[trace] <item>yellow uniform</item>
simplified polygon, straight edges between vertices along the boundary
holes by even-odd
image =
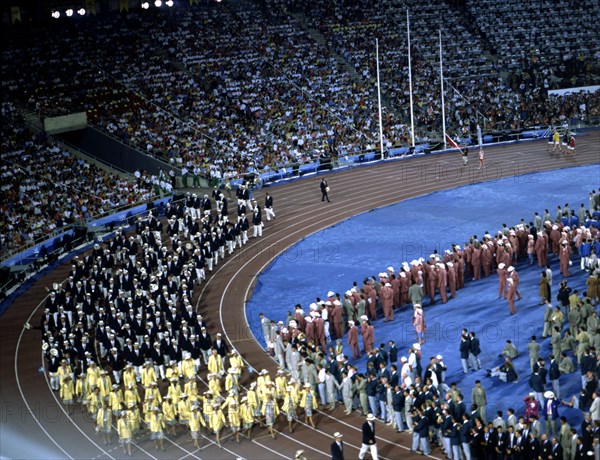
[[[128,388],[131,384],[135,386],[136,382],[136,374],[134,370],[130,368],[128,368],[123,372],[122,377],[123,384],[124,388]]]
[[[84,378],[78,378],[75,387],[75,394],[79,402],[83,404],[87,404],[87,396],[89,393],[89,388],[88,381]]]
[[[252,408],[246,403],[242,403],[242,404],[239,411],[241,420],[245,427],[245,428],[249,428],[253,425],[255,420],[254,417],[254,412]]]
[[[180,400],[177,406],[177,411],[179,415],[179,419],[180,423],[186,424],[189,422],[190,416],[190,404],[188,400],[184,398]]]
[[[88,409],[88,413],[92,415],[92,416],[96,416],[97,412],[99,408],[102,404],[102,397],[99,393],[95,392],[92,392],[88,397],[87,405]]]
[[[134,385],[134,387],[126,389],[123,396],[123,401],[128,407],[130,403],[138,404],[140,401],[140,397],[136,387]]]
[[[132,433],[133,434],[137,433],[140,429],[141,419],[139,408],[136,406],[127,410],[125,418],[128,425]]]
[[[293,396],[290,392],[287,396],[283,398],[283,401],[281,409],[283,413],[290,415],[294,415],[297,404]]]
[[[110,378],[107,374],[103,374],[98,381],[98,386],[100,390],[100,393],[104,399],[107,399],[110,392],[112,388],[112,382]]]
[[[302,391],[297,387],[299,386],[292,385],[292,388],[291,393],[294,399],[295,404],[298,405],[300,401],[302,395]]]
[[[110,433],[112,429],[112,412],[109,407],[103,408],[105,407],[100,407],[97,414],[96,418],[96,422],[98,431],[106,433]]]
[[[164,437],[164,433],[163,431],[165,426],[164,421],[162,415],[159,411],[152,410],[150,415],[149,422],[149,426],[151,433],[152,439],[160,439]]]
[[[257,377],[257,393],[260,400],[264,401],[270,392],[271,386],[271,379],[269,375],[266,375]]]
[[[256,391],[252,389],[251,389],[247,391],[248,406],[252,409],[254,415],[256,416],[259,405],[258,397]]]
[[[236,431],[239,430],[241,423],[240,413],[239,406],[235,398],[228,406],[228,424],[232,431]]]
[[[220,375],[223,371],[223,364],[221,358],[218,354],[212,354],[209,356],[208,365],[208,369],[209,373],[218,374]]]
[[[176,422],[176,406],[171,403],[170,399],[165,399],[162,405],[163,420],[164,420],[166,424],[170,425],[174,425]]]
[[[86,379],[88,384],[88,388],[92,389],[93,388],[97,386],[98,386],[98,382],[100,378],[100,370],[96,365],[88,367],[86,375]]]
[[[187,358],[189,359],[184,359],[182,362],[182,372],[184,377],[190,379],[195,377],[196,373],[194,360],[191,358]]]
[[[193,402],[198,400],[198,393],[197,386],[195,380],[192,379],[187,381],[184,386],[184,391],[188,396],[189,400]]]
[[[237,354],[230,356],[229,361],[230,367],[231,367],[235,369],[235,374],[239,376],[241,373],[244,367],[242,358]]]
[[[181,376],[181,374],[178,367],[177,366],[168,367],[165,373],[165,378],[166,376],[167,380],[171,381],[171,379],[176,379],[178,380]]]
[[[225,380],[225,390],[228,392],[232,390],[233,389],[238,389],[238,379],[236,375],[231,373],[228,373]]]
[[[154,402],[153,399],[146,399],[142,405],[142,412],[143,420],[148,424],[150,423],[150,419],[151,411],[154,406]]]
[[[122,444],[127,444],[131,442],[132,434],[132,430],[130,425],[124,417],[120,417],[117,423],[117,429],[120,440]]]
[[[202,415],[199,410],[193,410],[190,415],[189,424],[190,431],[193,433],[199,433],[199,430],[200,432],[202,426],[206,426],[203,418]]]
[[[70,365],[64,365],[64,364],[59,367],[57,372],[59,379],[59,383],[60,383],[68,376],[72,376],[73,374],[72,369]]]
[[[152,395],[154,399],[156,405],[160,404],[162,401],[162,396],[158,388],[159,387],[152,385],[149,390],[146,391],[146,397],[147,399],[148,395]]]
[[[287,381],[284,375],[279,375],[275,380],[275,390],[276,398],[278,399],[282,399],[285,397],[286,393]]]
[[[123,395],[121,390],[113,390],[109,395],[109,406],[113,412],[114,413],[116,414],[121,410],[123,401]]]
[[[209,380],[208,385],[209,389],[213,392],[213,397],[217,398],[221,396],[221,386],[220,381],[218,378],[214,377],[210,379]]]
[[[206,424],[210,427],[210,419],[213,413],[213,409],[212,404],[213,404],[212,397],[205,397],[203,401],[203,407],[202,409]]]
[[[156,374],[154,368],[151,366],[147,366],[145,367],[144,367],[141,373],[141,382],[144,387],[149,387],[152,382],[157,382]]]
[[[72,404],[73,402],[75,392],[74,385],[71,379],[61,380],[60,385],[60,396],[65,404]]]
[[[222,411],[223,410],[227,409],[230,405],[235,404],[237,408],[238,401],[236,396],[232,395],[231,395],[227,397],[221,406]]]
[[[316,410],[318,407],[318,403],[316,398],[314,394],[310,390],[306,390],[302,392],[302,396],[300,402],[300,407],[305,408],[306,408],[307,402],[307,395],[310,393],[312,397],[312,403],[311,405],[313,410]]]
[[[171,383],[168,388],[167,393],[167,395],[171,397],[174,405],[177,405],[179,402],[181,394],[182,393],[180,385],[176,383]]]
[[[213,408],[213,412],[210,416],[210,428],[215,432],[219,431],[226,425],[226,420],[222,410],[219,408]]]

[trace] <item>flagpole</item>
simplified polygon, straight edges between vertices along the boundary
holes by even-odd
[[[441,28],[439,31],[439,43],[440,47],[439,51],[440,59],[440,74],[441,96],[442,122],[443,132],[444,151],[447,147],[446,134],[445,105],[444,94],[444,87],[443,66],[442,47],[442,43]]]
[[[382,112],[381,99],[380,71],[379,66],[379,57],[378,38],[376,38],[376,58],[377,80],[378,100],[379,122],[380,149],[381,156],[382,160],[384,155],[383,138]]]
[[[411,129],[411,142],[413,148],[415,145],[414,124],[413,101],[412,73],[411,60],[411,52],[410,31],[410,27],[409,12],[407,8],[407,28],[408,56],[409,78],[409,85],[410,107]]]

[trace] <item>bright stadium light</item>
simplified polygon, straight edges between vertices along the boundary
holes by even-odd
[[[162,1],[160,0],[156,0],[154,3],[155,7],[157,7],[157,8],[161,6],[162,5]]]
[[[53,11],[51,14],[52,17],[56,19],[60,18],[60,12],[56,11]]]
[[[174,3],[173,0],[168,0],[164,3],[169,7],[173,7]]]
[[[148,2],[144,2],[141,4],[141,8],[143,9],[147,9],[149,8],[149,4]]]
[[[74,11],[72,10],[74,9],[67,9],[65,13],[67,17],[69,17],[73,16]]]
[[[85,15],[86,11],[84,8],[82,8],[78,10],[77,13],[81,16]]]

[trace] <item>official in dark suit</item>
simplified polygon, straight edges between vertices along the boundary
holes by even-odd
[[[559,441],[558,437],[553,437],[552,440],[552,451],[551,449],[552,460],[563,460],[563,448]]]
[[[362,428],[362,443],[358,458],[362,460],[365,456],[370,449],[371,456],[374,460],[378,460],[378,454],[375,436],[375,425],[376,417],[371,413],[369,413],[366,422],[363,423]]]
[[[335,441],[331,445],[331,460],[344,460],[344,448],[342,438],[343,440],[343,435],[337,431],[333,436]]]
[[[322,201],[325,201],[330,202],[328,195],[329,188],[326,180],[323,178],[320,184],[320,187],[322,195]]]

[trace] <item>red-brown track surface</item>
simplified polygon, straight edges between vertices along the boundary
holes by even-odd
[[[307,236],[357,214],[419,195],[472,183],[514,176],[516,181],[531,179],[526,175],[536,172],[599,163],[598,177],[600,177],[600,131],[594,131],[578,138],[577,153],[571,157],[549,154],[547,143],[542,141],[486,148],[486,169],[478,170],[475,149],[468,166],[462,168],[460,154],[426,155],[401,161],[384,162],[327,174],[332,203],[322,203],[319,188],[321,175],[267,188],[275,200],[276,220],[266,223],[264,234],[221,262],[205,282],[195,288],[194,303],[209,322],[211,334],[221,330],[231,344],[253,368],[274,371],[277,365],[254,339],[246,323],[245,302],[250,298],[257,275],[285,249]],[[75,415],[69,418],[39,369],[42,364],[39,331],[22,329],[26,321],[38,322],[47,287],[66,278],[70,265],[65,263],[46,275],[16,300],[0,320],[2,349],[0,355],[0,396],[2,403],[0,430],[0,453],[3,457],[26,458],[116,459],[124,457],[113,432],[113,445],[104,446],[100,437],[94,433],[94,424],[77,406]],[[239,445],[230,436],[223,440],[220,449],[211,437],[202,438],[202,448],[196,451],[189,435],[180,429],[177,438],[168,437],[165,452],[155,451],[152,441],[145,439],[136,442],[133,457],[148,459],[290,459],[301,448],[309,460],[328,458],[332,434],[337,430],[344,434],[346,458],[356,458],[360,447],[362,417],[356,412],[349,416],[343,415],[342,405],[334,411],[320,411],[316,416],[316,430],[300,422],[291,435],[282,417],[276,426],[277,436],[274,441],[264,429],[255,428],[252,441],[243,439]],[[411,440],[409,434],[399,434],[378,422],[378,446],[381,459],[423,458],[409,451]],[[434,448],[432,458],[444,458],[439,448]],[[263,199],[264,189],[255,194],[260,204]],[[569,184],[555,184],[563,188]]]

